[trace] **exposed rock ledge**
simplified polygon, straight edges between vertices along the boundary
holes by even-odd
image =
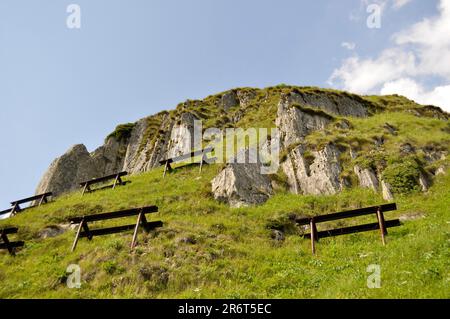
[[[104,145],[90,154],[83,144],[72,146],[65,154],[53,161],[41,180],[35,193],[43,193],[51,190],[55,196],[78,189],[78,182],[115,173],[124,170],[130,173],[137,173],[147,171],[159,165],[159,161],[169,155],[176,155],[189,152],[191,148],[189,143],[195,117],[189,113],[182,113],[178,120],[170,118],[169,114],[164,112],[136,122],[127,136],[119,138],[112,136],[108,137]]]
[[[249,163],[246,160],[246,163],[233,163],[229,164],[211,181],[212,187],[212,192],[216,200],[229,204],[232,207],[238,207],[261,204],[268,200],[268,199],[273,193],[271,181],[268,175],[261,174],[261,163]]]
[[[303,145],[299,145],[290,152],[286,161],[281,164],[282,169],[287,176],[290,191],[296,194],[315,194],[313,195],[326,194],[328,195],[338,193],[343,187],[343,182],[340,177],[342,170],[339,159],[340,152],[336,146],[332,144],[327,144],[325,148],[319,151],[314,151],[310,152],[310,156],[305,156],[306,150]]]

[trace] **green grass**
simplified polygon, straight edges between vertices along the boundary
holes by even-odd
[[[117,126],[114,132],[110,133],[107,137],[106,140],[113,137],[114,138],[118,141],[120,141],[128,139],[131,135],[131,133],[136,124],[133,123],[129,123],[125,124],[122,124]]]
[[[209,193],[209,182],[220,167],[212,164],[200,175],[195,167],[178,169],[163,179],[161,169],[130,177],[132,183],[114,190],[106,190],[82,196],[76,193],[59,198],[53,203],[27,211],[0,223],[0,227],[10,224],[20,226],[19,236],[26,240],[26,246],[14,257],[0,252],[0,298],[193,298],[445,298],[449,298],[449,222],[450,174],[440,177],[428,193],[399,197],[397,201],[400,210],[387,214],[388,219],[407,213],[422,212],[426,218],[407,222],[401,227],[390,229],[387,246],[383,247],[376,231],[321,240],[318,244],[318,256],[311,256],[308,240],[300,238],[299,231],[289,220],[289,214],[312,215],[382,203],[380,195],[368,190],[354,189],[332,196],[300,196],[281,192],[260,207],[232,209],[213,200]],[[138,248],[131,255],[129,248],[132,233],[97,237],[90,241],[81,239],[75,252],[70,252],[74,229],[52,239],[38,239],[38,233],[43,227],[63,223],[68,217],[140,206],[157,204],[161,211],[150,218],[163,220],[165,226],[148,234],[140,233]],[[82,289],[68,289],[65,284],[67,265],[80,264],[82,277]],[[381,265],[382,289],[370,289],[366,287],[367,267],[370,263]],[[283,243],[276,243],[270,237],[270,226],[283,226],[287,236]],[[134,218],[96,223],[95,227],[134,222]],[[356,222],[366,222],[374,218],[359,218]]]

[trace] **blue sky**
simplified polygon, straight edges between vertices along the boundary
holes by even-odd
[[[413,40],[400,36],[425,18],[446,19],[444,4],[449,1],[395,0],[327,0],[311,1],[289,0],[193,0],[189,1],[105,0],[27,0],[0,0],[0,150],[0,209],[7,209],[10,201],[33,194],[38,181],[53,159],[62,154],[73,144],[84,143],[90,151],[102,144],[104,137],[120,123],[131,122],[164,109],[171,109],[184,100],[200,98],[235,87],[246,86],[264,87],[281,83],[350,89],[359,93],[377,93],[396,89],[400,91],[411,88],[411,80],[417,87],[417,91],[405,93],[412,95],[422,93],[434,101],[434,88],[445,88],[450,81],[447,73],[422,65],[427,56],[421,53],[420,31]],[[403,52],[417,54],[417,68],[396,70],[393,75],[375,81],[360,73],[377,63],[398,64],[383,53],[398,47]],[[382,6],[382,26],[378,29],[368,29],[366,8],[371,2]],[[81,7],[81,29],[70,29],[66,27],[67,7],[72,2]],[[440,32],[447,24],[434,26]],[[356,85],[351,78],[362,79]]]

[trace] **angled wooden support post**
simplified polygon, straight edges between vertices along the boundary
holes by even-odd
[[[130,249],[133,250],[135,247],[137,242],[137,238],[139,227],[143,218],[144,212],[144,210],[142,209],[139,214],[137,218],[137,220],[133,236]]]
[[[80,223],[78,228],[76,236],[74,241],[73,244],[71,251],[72,253],[75,249],[80,236],[81,231],[84,227],[85,222],[84,218],[83,218]]]
[[[312,254],[314,255],[316,251],[315,247],[315,243],[318,237],[317,235],[317,231],[316,224],[314,218],[311,218],[310,223],[310,228],[311,244]]]
[[[171,166],[169,162],[170,161],[166,161],[163,175],[163,178],[165,178],[167,170],[171,170]]]
[[[202,160],[201,158],[199,173],[203,172],[202,171],[203,164],[206,163],[206,155],[204,152],[202,155]]]
[[[84,222],[83,225],[83,229],[87,236],[88,240],[92,240],[93,236],[91,233],[89,228],[87,222]]]
[[[86,191],[89,191],[89,186],[87,182],[86,182],[83,188],[82,193],[82,197],[84,195]]]
[[[115,179],[114,182],[112,189],[116,189],[115,188],[118,182],[120,177],[119,174],[117,174]]]
[[[21,211],[21,209],[18,203],[15,203],[13,207],[12,206],[11,215],[12,216],[17,215],[15,214]]]
[[[378,207],[377,213],[377,217],[379,225],[380,232],[383,245],[386,245],[385,234],[386,236],[387,232],[385,225],[385,222],[383,214],[380,207],[379,209]]]
[[[1,237],[6,246],[9,253],[13,256],[15,256],[15,252],[13,247],[11,247],[10,242],[7,236],[7,235],[2,232],[1,235]]]
[[[47,202],[46,197],[46,195],[43,195],[40,200],[38,204],[38,206],[40,206],[45,202],[46,203]]]
[[[145,231],[147,232],[148,230],[147,226],[148,222],[145,216],[145,214],[142,214],[142,216],[141,223]]]

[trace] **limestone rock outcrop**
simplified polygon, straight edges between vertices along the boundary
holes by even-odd
[[[225,168],[211,181],[212,187],[212,192],[216,200],[229,204],[232,207],[238,207],[261,204],[265,202],[272,195],[273,191],[270,178],[266,175],[261,174],[259,164],[252,164],[246,163],[244,164],[230,164]]]
[[[308,152],[303,145],[299,145],[289,153],[286,161],[281,164],[281,166],[288,179],[290,191],[296,194],[312,194],[316,195],[323,194],[334,194],[338,192],[344,187],[340,177],[342,170],[339,158],[340,152],[336,146],[332,144],[328,144],[321,151],[312,151]]]
[[[107,139],[105,144],[97,149],[90,155],[92,159],[96,166],[96,175],[101,176],[109,175],[117,172],[122,170],[126,153],[127,147],[127,140],[118,140],[113,137]]]
[[[159,161],[167,157],[172,157],[190,152],[193,134],[195,116],[189,113],[182,113],[178,120],[170,118],[169,113],[162,113],[157,115],[140,120],[136,122],[127,138],[119,139],[113,136],[108,138],[103,145],[90,154],[84,145],[76,145],[70,149],[63,155],[52,163],[42,178],[37,188],[36,193],[52,191],[55,196],[77,189],[79,182],[89,179],[107,175],[122,171],[127,171],[131,174],[147,171],[159,165]]]
[[[224,94],[221,99],[221,105],[225,111],[227,111],[231,108],[239,105],[240,103],[237,93],[233,91],[231,91]]]
[[[36,193],[43,193],[51,190],[55,196],[57,196],[77,188],[77,182],[95,177],[98,172],[98,167],[95,161],[84,145],[79,144],[72,147],[63,155],[52,162],[49,168],[41,180],[37,188]]]
[[[198,120],[193,114],[189,113],[182,113],[178,123],[172,127],[170,138],[169,151],[168,149],[167,156],[170,157],[174,157],[189,153],[190,153],[194,144],[194,121]]]
[[[363,169],[357,165],[354,166],[354,171],[358,178],[360,187],[373,189],[374,191],[378,191],[379,187],[379,184],[378,179],[376,175],[373,171],[372,169],[367,168]]]
[[[369,115],[368,103],[360,97],[356,95],[342,94],[335,94],[332,92],[311,93],[298,91],[294,91],[289,94],[289,99],[291,103],[297,103],[301,105],[307,105],[319,108],[328,113],[338,115],[344,116],[365,117]]]
[[[345,96],[340,96],[333,99],[327,94],[316,95],[310,94],[292,92],[282,96],[278,108],[276,123],[281,132],[281,143],[286,147],[303,141],[304,137],[314,131],[325,129],[328,124],[333,121],[333,115],[363,117],[367,116],[369,111],[367,106],[362,102],[358,103],[359,100],[355,100]]]
[[[213,196],[217,200],[228,204],[232,207],[238,207],[261,204],[268,200],[273,193],[272,182],[268,175],[262,173],[261,169],[262,165],[258,159],[254,159],[250,160],[248,149],[241,151],[231,163],[226,166],[211,182]],[[245,159],[243,163],[239,163],[235,160],[240,158]]]
[[[389,183],[388,183],[383,180],[381,182],[382,193],[383,199],[387,201],[391,201],[394,200],[393,191],[392,193],[392,188]]]

